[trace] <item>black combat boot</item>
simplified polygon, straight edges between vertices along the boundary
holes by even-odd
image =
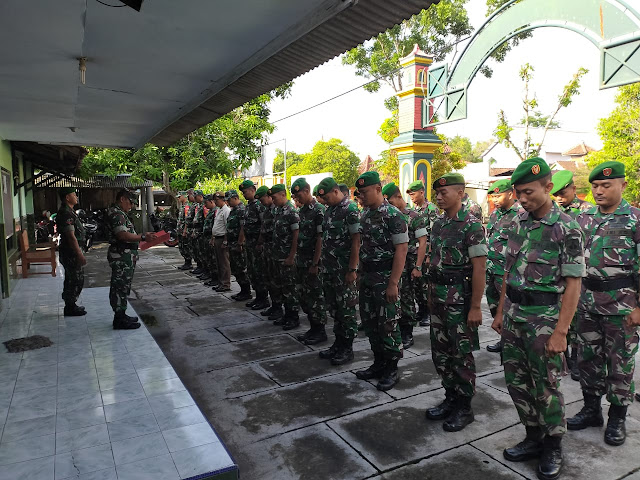
[[[66,303],[64,309],[64,316],[82,316],[87,314],[86,310],[82,307],[77,306],[75,303]]]
[[[455,432],[463,430],[468,425],[474,421],[474,414],[471,405],[472,397],[462,396],[458,396],[453,411],[443,424],[443,429],[448,432]]]
[[[267,317],[273,313],[280,308],[281,310],[281,305],[274,303],[274,304],[262,311],[260,313],[261,316],[267,316]]]
[[[291,330],[297,328],[300,324],[299,318],[299,314],[297,310],[285,310],[284,321],[282,327],[285,331]]]
[[[210,279],[211,279],[211,275],[209,271],[208,270],[204,270],[202,274],[198,275],[198,279],[199,279],[202,281],[206,281]]]
[[[190,272],[191,274],[196,276],[201,274],[203,271],[202,267],[198,266]]]
[[[625,442],[626,438],[626,433],[625,422],[628,406],[620,406],[612,404],[609,409],[607,426],[604,435],[604,440],[608,445],[619,446]]]
[[[124,312],[119,312],[114,314],[113,325],[113,329],[136,329],[140,327],[140,323],[136,322],[129,321],[127,317]]]
[[[262,310],[268,308],[270,304],[268,297],[268,291],[261,291],[256,293],[256,299],[251,307],[252,310]]]
[[[307,314],[308,318],[310,322],[310,329],[305,332],[302,334],[296,335],[296,339],[301,342],[304,343],[305,340],[314,333],[317,326],[313,324],[312,317],[313,319],[312,314]]]
[[[327,341],[327,337],[325,327],[323,324],[317,324],[312,327],[312,332],[301,342],[307,345],[314,345],[322,343]]]
[[[356,377],[362,380],[368,380],[381,377],[383,373],[386,364],[383,352],[374,352],[374,363],[364,370],[356,371]]]
[[[340,341],[340,345],[336,353],[332,356],[330,361],[332,365],[337,366],[345,364],[350,362],[353,360],[354,356],[352,345],[354,340],[345,338],[337,337]]]
[[[339,352],[340,348],[340,341],[341,343],[340,337],[336,337],[333,344],[327,349],[319,351],[319,358],[324,359],[331,359]]]
[[[561,472],[563,460],[561,444],[562,436],[546,436],[543,441],[543,448],[538,467],[537,475],[540,480],[553,480],[559,477]]]
[[[192,263],[190,259],[188,260],[185,259],[185,261],[183,265],[179,267],[176,267],[180,270],[190,270],[194,267],[192,267]]]
[[[245,307],[249,308],[253,307],[253,306],[258,299],[256,295],[256,298],[255,298],[251,300],[245,304]]]
[[[601,427],[604,423],[601,405],[601,396],[596,396],[585,394],[583,391],[584,403],[583,408],[573,417],[567,419],[567,428],[570,430],[581,430],[590,427]]]
[[[526,437],[524,440],[513,447],[505,449],[503,455],[505,459],[514,462],[521,462],[536,458],[539,458],[543,450],[543,444],[544,434],[539,426],[526,426]]]
[[[284,316],[283,310],[281,304],[275,304],[271,307],[274,308],[273,312],[268,316],[268,320],[273,321],[274,326],[275,325],[282,325]]]
[[[500,341],[494,344],[487,345],[486,349],[488,352],[495,353],[500,353],[502,350],[502,344]]]
[[[231,297],[236,301],[244,301],[252,298],[251,289],[250,284],[244,284],[242,285],[241,286],[241,291],[236,295]]]
[[[399,325],[403,346],[404,350],[409,348],[414,344],[413,331],[413,326],[410,324]]]
[[[428,307],[424,306],[421,307],[423,308],[419,308],[418,314],[417,318],[419,318],[419,326],[425,327],[430,325],[430,313]]]
[[[125,317],[127,321],[132,322],[139,322],[139,318],[134,316],[130,316],[125,313],[124,316]]]
[[[217,280],[213,278],[204,283],[205,286],[215,288],[219,285]]]
[[[447,390],[445,393],[445,399],[438,405],[434,407],[427,409],[425,413],[426,418],[430,420],[442,420],[447,418],[453,411],[456,403],[457,395],[455,391],[451,390]]]
[[[379,381],[376,386],[377,389],[381,391],[387,391],[393,388],[397,384],[399,380],[398,371],[398,361],[400,361],[396,358],[385,362],[385,366]]]
[[[578,351],[577,347],[573,347],[571,351],[571,366],[570,371],[571,379],[575,381],[580,381],[580,374],[578,366],[578,356],[577,358]]]

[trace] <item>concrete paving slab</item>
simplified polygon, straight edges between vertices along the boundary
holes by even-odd
[[[256,364],[245,364],[245,365],[206,372],[198,375],[189,382],[195,395],[210,396],[217,398],[235,398],[272,389],[279,386]]]
[[[229,340],[216,329],[207,329],[183,331],[179,330],[170,331],[164,327],[149,327],[150,332],[154,337],[159,346],[165,351],[174,349],[179,350],[190,350],[199,347],[229,343]]]
[[[274,335],[278,335],[283,333],[282,327],[274,325],[272,321],[269,321],[266,317],[253,315],[260,321],[247,324],[233,325],[221,327],[218,330],[226,336],[229,340],[234,341]],[[294,336],[303,333],[309,329],[309,325],[301,323],[301,325],[295,329],[287,331],[288,334]]]
[[[312,480],[339,480],[365,478],[377,473],[376,469],[366,461],[334,432],[325,425],[320,424],[284,434],[255,443],[242,450],[236,457],[243,478],[262,479],[295,480],[299,479]]]
[[[205,321],[206,321],[207,328],[216,328],[231,325],[251,323],[256,323],[261,321],[261,319],[251,313],[240,310],[229,310],[228,307],[224,310],[211,313],[209,308],[199,306],[191,306],[189,309]]]
[[[366,458],[382,471],[424,458],[453,448],[483,437],[489,432],[509,427],[518,422],[518,417],[512,405],[510,397],[492,388],[480,385],[472,403],[475,415],[475,421],[460,432],[450,433],[442,431],[442,421],[428,421],[424,415],[425,409],[441,402],[444,397],[444,390],[440,389],[359,412],[328,422],[328,425],[357,450],[366,453]]]

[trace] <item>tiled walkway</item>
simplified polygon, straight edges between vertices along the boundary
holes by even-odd
[[[112,314],[108,301],[108,287],[84,289],[80,302],[89,311],[85,317],[63,317],[61,299],[62,277],[41,276],[20,281],[8,303],[0,313],[0,342],[30,335],[43,335],[53,340],[54,346],[12,355],[0,344],[0,480],[57,480],[76,478],[86,480],[139,479],[236,478],[238,469],[145,326],[136,330],[114,331],[111,326]],[[210,472],[227,473],[224,477],[206,476]]]

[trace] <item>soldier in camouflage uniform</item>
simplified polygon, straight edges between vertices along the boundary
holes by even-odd
[[[603,425],[601,399],[604,394],[611,404],[604,439],[607,444],[615,446],[622,445],[626,439],[625,420],[628,405],[633,402],[635,358],[638,348],[638,326],[640,322],[640,310],[638,302],[638,282],[640,242],[640,209],[632,207],[621,197],[626,185],[624,163],[604,162],[592,171],[589,178],[597,205],[579,215],[578,221],[585,234],[586,240],[585,249],[586,275],[582,283],[582,291],[577,318],[577,329],[579,337],[579,358],[580,380],[584,398],[584,406],[578,414],[568,420],[568,429],[574,430]]]
[[[116,203],[109,207],[106,214],[106,222],[109,229],[109,244],[107,259],[112,270],[109,297],[111,306],[114,312],[113,329],[134,329],[140,327],[137,317],[126,316],[127,301],[130,291],[138,255],[138,245],[140,241],[152,240],[156,237],[156,233],[148,233],[140,235],[136,234],[135,229],[128,215],[136,199],[135,193],[127,190],[120,190],[116,196]]]
[[[493,183],[489,189],[489,193],[496,208],[491,214],[487,226],[488,253],[487,258],[487,275],[486,298],[492,317],[495,317],[502,289],[506,256],[506,249],[510,231],[515,227],[514,223],[521,209],[515,198],[511,184],[509,179],[503,179]],[[500,341],[486,347],[489,352],[497,353],[502,351],[502,345]]]
[[[264,211],[264,207],[260,201],[255,197],[256,192],[256,188],[254,184],[251,180],[245,180],[240,184],[239,188],[247,202],[244,227],[244,232],[246,240],[247,272],[252,285],[256,293],[256,298],[245,305],[253,310],[263,310],[269,307],[268,294],[268,289],[266,283],[264,257],[257,249],[261,228],[261,219]]]
[[[323,198],[328,206],[323,221],[322,270],[325,301],[334,318],[334,328],[335,340],[332,346],[318,353],[321,359],[329,359],[332,365],[341,365],[352,361],[354,357],[352,345],[357,333],[356,306],[358,302],[358,293],[356,283],[356,275],[359,257],[360,241],[360,215],[356,205],[343,194],[338,185],[332,177],[327,177],[318,184],[318,195]]]
[[[376,388],[384,392],[394,387],[398,380],[398,361],[404,355],[398,323],[400,316],[399,285],[404,270],[409,239],[407,222],[402,214],[383,197],[379,174],[373,170],[362,174],[356,181],[365,210],[361,217],[360,279],[359,291],[360,315],[374,355],[374,363],[366,369],[355,373],[358,378],[365,380],[380,378]]]
[[[559,171],[552,176],[553,189],[551,191],[551,195],[562,210],[576,220],[579,214],[594,206],[590,203],[578,198],[576,194],[576,186],[573,180],[573,173],[569,171]],[[575,316],[569,331],[567,342],[571,349],[570,355],[567,356],[567,363],[571,373],[571,378],[577,382],[580,378],[577,358],[578,350],[577,319]]]
[[[282,296],[285,309],[284,317],[275,319],[273,325],[281,325],[285,331],[299,327],[299,299],[297,293],[295,259],[298,242],[300,217],[297,210],[286,196],[286,187],[282,184],[276,184],[268,191],[276,207],[274,211],[273,240],[273,252],[274,282],[280,286]],[[269,318],[274,317],[273,313]]]
[[[411,183],[408,187],[406,191],[414,205],[413,209],[425,217],[425,224],[429,233],[433,225],[439,214],[438,208],[431,202],[426,199],[425,194],[425,188],[424,184],[420,179]],[[429,300],[428,297],[429,287],[427,275],[423,275],[414,282],[415,288],[415,296],[418,306],[418,311],[417,316],[420,326],[429,326],[430,322]],[[428,257],[426,254],[423,270],[428,269]]]
[[[198,266],[192,273],[202,280],[207,280],[211,278],[211,276],[207,268],[207,263],[204,257],[202,235],[205,215],[204,198],[204,194],[202,190],[194,190],[195,207],[194,205],[195,211],[192,226],[192,237],[194,257]]]
[[[62,297],[65,303],[64,316],[81,316],[86,314],[86,309],[76,304],[83,288],[84,280],[84,267],[86,260],[80,246],[84,244],[85,236],[85,230],[81,221],[73,209],[78,202],[76,189],[72,187],[64,187],[59,190],[59,196],[62,202],[61,206],[56,216],[57,233],[60,232],[59,259],[64,269],[65,275]]]
[[[473,216],[474,216],[482,223],[483,218],[482,209],[480,205],[469,197],[470,196],[465,192],[462,203],[464,208],[468,209]]]
[[[190,188],[187,192],[188,202],[188,208],[185,219],[185,227],[183,235],[185,242],[185,246],[187,251],[190,258],[197,261],[194,250],[192,238],[193,230],[193,223],[196,209],[195,208],[195,203],[194,190]],[[190,271],[193,273],[197,270],[197,266]]]
[[[207,213],[203,223],[202,244],[203,259],[206,264],[207,271],[210,272],[210,277],[203,285],[213,287],[218,285],[218,271],[215,252],[214,249],[214,241],[212,235],[212,228],[216,212],[218,209],[214,202],[213,194],[208,194],[204,196],[204,203]]]
[[[415,210],[407,208],[407,203],[403,198],[399,188],[392,182],[383,187],[382,192],[385,198],[402,213],[408,224],[409,240],[405,266],[401,279],[400,295],[401,315],[399,322],[399,326],[404,349],[410,348],[414,344],[413,329],[417,324],[416,311],[416,292],[419,292],[419,285],[424,285],[422,278],[428,240],[428,220]]]
[[[272,254],[273,248],[274,224],[274,219],[275,205],[269,193],[269,187],[262,186],[257,189],[255,197],[260,201],[264,208],[261,217],[261,229],[257,247],[257,251],[261,254],[264,267],[264,272],[263,276],[271,298],[271,306],[261,312],[261,316],[266,316],[273,321],[278,320],[283,316],[282,309],[282,298],[281,287],[275,281],[275,273],[276,271],[275,258]]]
[[[475,420],[471,404],[475,391],[476,366],[472,351],[479,349],[478,326],[482,323],[481,300],[485,289],[487,244],[482,224],[462,203],[465,181],[461,174],[449,173],[436,180],[433,185],[438,206],[445,212],[434,223],[431,235],[429,270],[431,290],[432,312],[430,336],[433,362],[445,388],[445,399],[437,406],[426,410],[426,417],[431,420],[444,420],[443,429],[450,432],[460,431]]]
[[[231,296],[231,298],[237,301],[242,301],[251,299],[251,287],[247,272],[246,262],[244,225],[245,221],[245,206],[240,200],[236,190],[230,190],[225,193],[225,198],[231,210],[228,217],[226,226],[227,230],[225,240],[229,249],[231,272],[242,289],[239,293]]]
[[[555,479],[560,475],[562,464],[561,440],[566,430],[564,399],[559,387],[561,377],[566,371],[565,357],[567,333],[576,309],[580,293],[581,279],[585,271],[582,231],[576,221],[560,210],[549,195],[553,185],[550,181],[550,170],[545,161],[539,158],[531,158],[521,163],[513,173],[511,180],[522,208],[526,211],[518,216],[515,229],[510,233],[507,249],[504,283],[497,312],[492,327],[502,335],[505,377],[509,393],[527,432],[525,440],[503,452],[506,460],[519,462],[539,457],[537,476],[542,479]]]
[[[291,185],[291,194],[302,206],[298,213],[300,218],[296,264],[298,292],[298,296],[302,310],[306,313],[310,323],[310,330],[296,338],[307,345],[319,344],[327,340],[325,325],[327,321],[326,309],[320,271],[320,260],[322,249],[322,238],[325,207],[315,200],[311,192],[311,187],[304,178],[299,178]]]
[[[179,191],[177,198],[177,204],[178,212],[177,219],[178,247],[181,255],[184,259],[184,264],[177,269],[182,270],[192,270],[192,259],[190,251],[187,245],[186,238],[184,235],[185,229],[186,211],[188,211],[189,207],[187,200],[187,191]]]

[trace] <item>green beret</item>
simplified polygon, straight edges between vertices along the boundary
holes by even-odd
[[[356,188],[361,188],[373,185],[380,184],[380,178],[378,172],[374,171],[367,171],[360,175],[356,182]]]
[[[530,183],[543,178],[550,174],[550,168],[543,158],[535,157],[523,161],[514,171],[511,178],[511,183],[513,186]]]
[[[394,183],[392,182],[387,184],[382,188],[382,195],[388,198],[391,197],[396,194],[399,190],[399,187]]]
[[[226,192],[225,193],[225,200],[228,200],[232,198],[237,197],[239,198],[238,192],[234,189],[233,189]]]
[[[204,196],[204,192],[200,189],[197,189],[193,191],[194,195],[194,196],[199,195],[200,195]]]
[[[205,195],[204,196],[204,201],[213,201],[214,196],[212,195],[214,194],[207,194]]]
[[[601,164],[594,168],[591,172],[588,179],[590,183],[596,180],[605,180],[615,178],[625,178],[625,166],[623,163],[615,161],[609,161]]]
[[[305,188],[309,187],[309,185],[306,180],[306,179],[302,177],[303,178],[298,178],[291,186],[291,192],[292,194],[296,194],[301,190]]]
[[[65,199],[66,195],[73,193],[77,193],[77,189],[74,187],[62,187],[64,188],[60,188],[58,192],[59,194],[60,199],[63,200]]]
[[[506,192],[512,190],[511,180],[508,178],[498,180],[491,184],[489,188],[489,194],[498,194]]]
[[[239,185],[239,190],[242,191],[246,188],[253,187],[255,187],[255,184],[249,179],[245,180]]]
[[[421,190],[425,190],[425,186],[421,180],[418,180],[413,182],[407,187],[406,193],[416,192]]]
[[[255,198],[259,199],[260,198],[263,196],[268,194],[269,189],[268,187],[263,185],[264,186],[261,186],[257,189],[255,194]]]
[[[271,195],[281,192],[286,191],[286,188],[284,184],[281,184],[279,183],[274,185],[269,189],[268,194]]]
[[[552,177],[553,187],[550,194],[553,195],[567,187],[573,183],[573,173],[570,171],[564,170],[555,173]]]
[[[460,174],[451,172],[444,175],[437,179],[433,182],[432,187],[434,190],[439,187],[457,185],[465,185],[465,178]]]
[[[327,177],[320,181],[320,182],[317,187],[318,189],[317,191],[319,195],[323,195],[330,192],[331,191],[338,186],[337,182],[335,181],[333,177]]]

